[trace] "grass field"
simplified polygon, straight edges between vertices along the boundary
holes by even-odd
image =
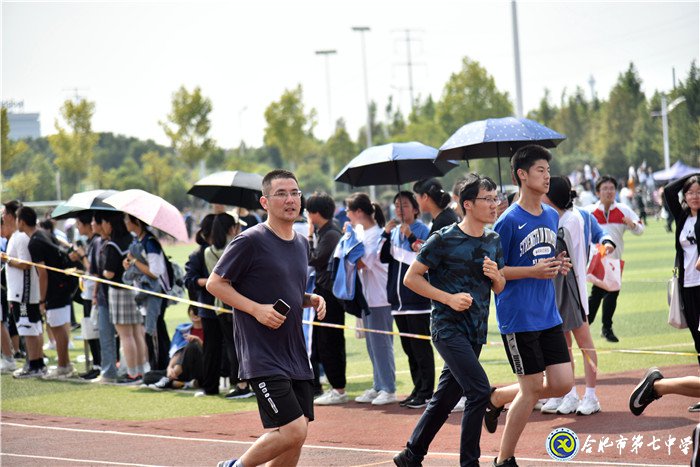
[[[598,319],[591,329],[599,354],[599,372],[606,373],[647,368],[652,365],[663,366],[692,363],[696,361],[694,356],[626,353],[619,350],[657,350],[692,354],[694,350],[688,330],[676,330],[667,325],[666,282],[670,276],[674,257],[673,236],[665,232],[661,223],[652,219],[644,235],[638,237],[628,233],[625,239],[625,271],[623,277],[623,288],[618,301],[614,329],[621,341],[617,344],[611,344],[599,337],[600,325]],[[193,398],[191,392],[166,392],[158,393],[145,389],[76,383],[27,380],[15,380],[9,375],[1,375],[0,398],[2,411],[10,411],[90,418],[140,420],[211,414],[255,409],[254,399],[228,401],[221,397]],[[352,330],[346,330],[348,390],[353,397],[372,385],[372,369],[368,358],[364,340],[356,339]],[[493,385],[515,382],[504,353],[495,320],[495,311],[492,307],[488,338],[489,344],[482,353],[481,359]],[[398,394],[407,394],[411,390],[407,361],[396,338],[395,348]],[[169,329],[173,330],[176,324],[186,320],[185,305],[170,307],[166,316]],[[177,245],[166,248],[175,261],[183,265],[194,246]],[[75,339],[76,349],[70,353],[73,361],[83,354],[82,341]],[[577,376],[582,376],[581,357],[579,353],[576,357]],[[346,325],[354,326],[354,317],[347,315]],[[47,353],[55,366],[55,351]],[[441,367],[442,363],[436,351],[436,366]],[[82,364],[75,363],[82,370]]]

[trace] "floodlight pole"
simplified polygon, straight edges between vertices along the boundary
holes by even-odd
[[[519,39],[517,15],[517,11],[516,0],[511,0],[512,14],[512,25],[513,33],[514,55],[516,95],[516,109],[518,118],[523,118],[522,88],[521,79],[519,43]]]
[[[371,28],[364,26],[356,26],[351,29],[356,32],[360,32],[361,36],[364,80],[364,88],[366,107],[367,114],[366,131],[367,148],[372,147],[371,110],[368,89],[368,80],[366,58],[365,36],[365,32],[369,32]],[[375,186],[370,186],[369,188],[372,201],[376,201],[376,190]]]
[[[337,51],[333,49],[327,50],[318,50],[314,53],[324,57],[326,78],[326,79],[328,113],[329,137],[334,134],[333,119],[332,115],[331,100],[330,71],[329,73],[329,56],[337,54]],[[330,154],[329,159],[330,171],[333,176],[335,175],[335,169],[333,161],[334,155]],[[335,181],[331,181],[331,194],[334,198],[336,193],[335,186]]]
[[[682,96],[677,98],[667,105],[667,100],[665,94],[662,94],[661,99],[661,112],[656,111],[651,113],[652,117],[661,116],[662,120],[663,139],[664,159],[664,165],[667,171],[670,167],[670,155],[668,129],[668,114],[674,110],[676,106],[687,100]]]

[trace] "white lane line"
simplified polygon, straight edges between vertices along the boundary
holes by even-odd
[[[0,455],[4,456],[37,459],[54,460],[78,463],[100,464],[145,467],[167,467],[165,466],[161,466],[148,464],[128,463],[113,461],[90,460],[84,459],[69,458],[45,456],[33,455],[27,455],[8,453],[2,452]]]
[[[11,426],[21,428],[38,429],[73,432],[140,437],[169,440],[190,441],[244,445],[252,445],[254,442],[247,442],[232,440],[184,437],[164,435],[137,433],[123,432],[107,430],[94,430],[60,427],[52,427],[36,425],[31,425],[6,422],[0,422],[1,425]],[[388,454],[396,454],[398,450],[388,450],[348,447],[331,446],[309,445],[306,444],[302,447],[309,449],[343,451]],[[606,460],[602,461],[607,465],[613,465],[623,467],[676,467],[683,466],[686,464],[660,464],[617,462]],[[602,460],[581,461],[583,460],[571,460],[566,462],[570,464],[589,465],[600,465]],[[458,457],[459,453],[439,452],[430,452],[427,457]],[[552,459],[534,458],[529,458],[519,457],[518,459],[531,462],[554,463],[560,462]],[[493,456],[489,457],[481,456],[486,461],[492,460]],[[123,464],[126,465],[139,465],[137,464]]]

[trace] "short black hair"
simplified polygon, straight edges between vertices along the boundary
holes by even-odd
[[[520,188],[522,183],[516,172],[521,169],[525,170],[527,172],[537,161],[542,160],[551,161],[552,157],[550,152],[544,147],[539,145],[531,144],[519,148],[513,155],[511,159],[512,176]]]
[[[395,195],[393,199],[394,204],[400,197],[408,199],[410,203],[414,210],[419,212],[419,205],[413,192],[409,191],[400,191]],[[414,218],[417,218],[418,214],[414,214]]]
[[[12,217],[16,218],[18,209],[22,207],[22,203],[18,200],[16,199],[3,203],[3,204],[5,212],[11,215]]]
[[[550,187],[547,196],[552,203],[558,208],[564,210],[569,209],[573,206],[573,202],[576,192],[572,190],[571,182],[567,176],[554,176],[550,178]]]
[[[324,192],[314,192],[306,201],[306,210],[311,213],[319,213],[324,219],[328,220],[332,219],[335,212],[335,202],[331,196]]]
[[[124,217],[124,213],[119,211],[105,211],[101,218],[101,222],[106,222],[110,224],[112,229],[110,236],[111,239],[121,238],[129,234],[125,224]]]
[[[79,213],[76,217],[77,220],[83,224],[90,224],[93,218],[93,213],[90,211],[84,211],[86,212]]]
[[[271,186],[271,182],[276,179],[293,179],[298,185],[298,181],[296,177],[292,172],[282,169],[275,169],[266,174],[263,179],[262,184],[262,191],[265,196],[270,195],[269,191]]]
[[[617,190],[618,186],[618,182],[617,181],[613,176],[609,175],[604,175],[600,177],[599,177],[595,185],[595,191],[599,193],[601,187],[603,183],[607,183],[609,182],[613,184],[616,190]]]
[[[28,206],[21,206],[16,212],[16,218],[22,221],[29,227],[36,227],[37,221],[37,216],[36,211],[32,208]]]
[[[461,183],[459,192],[460,206],[463,210],[464,202],[468,200],[472,201],[477,197],[480,189],[483,189],[487,191],[492,191],[498,189],[496,184],[490,177],[483,177],[475,172],[467,175],[465,179]]]

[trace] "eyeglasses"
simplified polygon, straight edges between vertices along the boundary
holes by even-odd
[[[685,193],[685,197],[700,197],[700,191],[689,191]]]
[[[492,204],[497,206],[501,204],[502,200],[500,198],[480,197],[476,197],[475,200],[483,200],[487,202],[488,204]]]
[[[290,195],[293,198],[297,199],[301,198],[302,194],[302,192],[298,190],[294,191],[288,192],[282,191],[276,192],[272,194],[266,195],[265,196],[269,198],[275,198],[282,199],[286,200]]]

